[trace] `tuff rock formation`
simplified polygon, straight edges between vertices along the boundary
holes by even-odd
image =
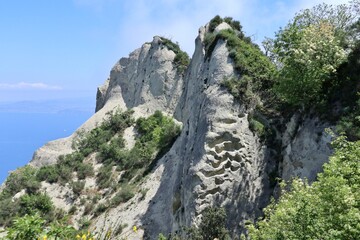
[[[182,226],[197,225],[201,220],[202,211],[209,206],[220,206],[226,209],[228,216],[227,224],[236,234],[244,230],[244,220],[258,217],[273,195],[275,187],[275,176],[280,176],[287,180],[296,175],[313,181],[331,152],[329,145],[330,138],[324,131],[328,124],[313,118],[295,115],[285,125],[285,129],[277,131],[277,140],[280,147],[269,146],[250,130],[248,116],[250,109],[243,103],[236,100],[220,83],[225,78],[237,75],[227,49],[225,41],[218,41],[210,57],[205,59],[204,37],[209,25],[200,28],[198,36],[195,41],[196,47],[189,66],[185,72],[180,72],[174,64],[175,53],[164,46],[160,37],[155,37],[151,43],[146,43],[127,57],[119,60],[112,69],[109,77],[97,92],[96,112],[80,129],[87,131],[95,127],[106,116],[106,112],[118,107],[122,109],[134,109],[134,117],[147,116],[159,109],[182,123],[182,132],[168,153],[161,158],[155,168],[143,182],[141,187],[149,190],[144,199],[138,194],[130,201],[110,210],[96,218],[92,224],[94,231],[104,232],[103,229],[115,228],[120,225],[127,224],[122,234],[130,239],[138,239],[142,235],[147,239],[156,239],[159,233],[168,233],[180,230]],[[30,164],[37,167],[55,163],[59,155],[72,152],[71,141],[78,135],[79,130],[69,137],[51,142],[36,151]],[[71,189],[54,184],[44,184],[42,187],[52,198],[56,206],[68,210],[75,203],[71,201]],[[133,133],[133,129],[127,129],[125,138],[130,146]],[[214,31],[231,27],[225,23],[221,23]],[[86,179],[86,187],[94,186],[94,179]],[[97,167],[93,155],[87,160]],[[135,224],[140,230],[135,234],[131,229]],[[80,212],[75,219],[81,219]]]

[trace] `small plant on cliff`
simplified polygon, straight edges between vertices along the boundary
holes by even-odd
[[[241,26],[239,22],[235,21],[231,18],[225,18],[223,19],[217,16],[211,20],[209,26],[209,31],[205,36],[204,42],[206,53],[206,58],[210,58],[219,40],[226,41],[226,45],[229,52],[229,56],[233,60],[235,69],[240,76],[237,78],[232,78],[224,80],[223,84],[235,98],[243,100],[248,103],[255,102],[251,105],[255,105],[257,104],[255,95],[258,94],[268,98],[271,94],[270,90],[273,85],[273,74],[275,70],[275,66],[271,62],[261,51],[258,46],[252,43],[250,38],[246,37],[241,30]],[[214,32],[216,26],[225,21],[233,28],[229,29],[221,30],[218,32]]]
[[[184,228],[186,237],[184,238],[178,234],[170,234],[169,237],[165,237],[162,233],[158,235],[158,240],[183,240],[187,239],[198,240],[207,240],[212,239],[231,240],[229,233],[225,225],[226,221],[226,213],[223,208],[215,207],[207,207],[202,214],[202,221],[198,227],[193,226],[189,228]]]
[[[174,63],[177,68],[181,73],[185,71],[190,62],[190,59],[187,53],[181,50],[178,44],[173,42],[167,38],[161,37],[162,42],[168,49],[172,51],[176,54],[174,59]]]

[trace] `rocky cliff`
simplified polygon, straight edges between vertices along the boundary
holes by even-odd
[[[278,144],[269,144],[251,129],[248,115],[253,112],[254,108],[237,99],[220,83],[225,79],[239,75],[230,56],[225,40],[218,40],[210,56],[206,56],[204,39],[210,25],[199,28],[199,34],[195,41],[195,51],[186,70],[180,69],[175,62],[176,53],[167,47],[162,37],[155,37],[151,43],[146,43],[127,57],[119,60],[110,72],[110,76],[97,91],[96,113],[76,132],[68,138],[51,142],[36,151],[30,165],[37,167],[56,163],[58,156],[72,152],[72,143],[81,131],[89,131],[106,118],[106,113],[115,108],[133,109],[135,117],[148,116],[159,110],[174,118],[182,124],[182,132],[168,152],[164,154],[150,174],[140,183],[142,189],[149,189],[145,197],[138,193],[129,201],[107,211],[92,219],[91,227],[96,231],[105,234],[104,229],[114,229],[125,224],[122,234],[130,239],[138,239],[141,234],[147,239],[156,239],[159,233],[168,233],[180,230],[182,226],[196,225],[200,223],[203,210],[209,206],[220,206],[225,208],[228,216],[227,226],[235,233],[244,231],[244,220],[254,219],[262,214],[262,210],[269,202],[276,188],[276,176],[288,180],[295,176],[314,180],[323,163],[327,161],[331,151],[328,145],[331,139],[323,130],[331,125],[314,118],[294,114],[289,121],[282,119],[282,128],[274,128],[276,133],[273,140]],[[73,200],[70,188],[54,184],[42,183],[42,189],[50,195],[56,206],[68,210],[75,204],[82,208],[80,200]],[[128,147],[136,134],[132,127],[124,131]],[[87,178],[85,188],[92,189],[95,185],[94,178]],[[216,27],[215,32],[232,27],[224,22]],[[80,220],[84,213],[80,209],[73,219]],[[87,161],[99,168],[92,154]],[[140,229],[135,233],[131,229],[134,224]],[[266,120],[271,126],[271,119]]]

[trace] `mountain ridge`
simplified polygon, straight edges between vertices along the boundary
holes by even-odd
[[[209,57],[206,47],[206,38],[212,31],[217,33],[233,27],[226,22],[222,22],[213,29],[208,24],[199,29],[199,35],[195,41],[195,51],[186,70],[182,70],[173,62],[177,54],[167,46],[163,38],[155,36],[151,43],[146,43],[140,48],[130,53],[129,57],[120,59],[111,70],[109,78],[97,90],[96,113],[69,137],[50,142],[36,151],[29,165],[38,168],[56,164],[60,155],[70,154],[74,152],[73,144],[83,132],[88,132],[102,124],[108,117],[107,113],[116,109],[128,110],[132,108],[134,118],[148,117],[158,111],[177,120],[182,126],[181,132],[169,150],[158,161],[150,173],[139,183],[140,189],[148,189],[144,197],[139,191],[128,201],[97,215],[86,213],[80,198],[75,196],[69,185],[41,182],[41,192],[48,192],[55,206],[69,212],[74,204],[78,208],[73,215],[73,221],[79,223],[84,216],[91,219],[91,228],[103,238],[106,233],[105,229],[124,229],[118,235],[137,240],[141,235],[146,239],[156,239],[159,233],[171,233],[181,231],[183,226],[199,225],[205,208],[213,206],[224,207],[228,215],[227,226],[232,230],[231,235],[237,235],[245,231],[245,220],[253,220],[262,215],[262,209],[270,202],[270,198],[277,192],[275,177],[281,177],[286,180],[296,176],[313,181],[332,151],[329,145],[331,138],[324,130],[334,126],[315,117],[303,116],[297,113],[283,123],[283,130],[277,129],[277,146],[269,144],[252,128],[255,106],[236,99],[223,84],[224,80],[241,75],[236,69],[225,39],[217,39]],[[82,192],[89,192],[97,188],[94,177],[86,177]],[[94,166],[96,175],[101,167],[96,158],[96,154],[90,154],[84,161]],[[124,138],[128,146],[138,133],[129,127]],[[97,207],[115,194],[106,195],[104,192]],[[138,226],[138,231],[131,231],[132,226]]]

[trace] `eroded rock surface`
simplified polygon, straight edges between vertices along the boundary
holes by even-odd
[[[134,117],[147,116],[159,110],[171,115],[183,124],[182,132],[168,153],[161,158],[155,168],[141,184],[141,188],[149,190],[144,198],[138,194],[129,202],[112,209],[96,218],[92,225],[95,232],[104,229],[115,229],[119,226],[126,223],[122,236],[132,239],[138,239],[143,236],[147,239],[156,239],[159,233],[168,233],[180,230],[182,226],[188,226],[200,223],[203,210],[209,206],[221,206],[227,210],[228,220],[227,224],[236,234],[244,229],[244,220],[253,219],[261,214],[261,209],[267,205],[274,189],[274,175],[278,175],[287,180],[294,176],[305,177],[314,181],[317,172],[321,171],[321,166],[327,159],[331,151],[328,145],[330,138],[323,132],[328,125],[315,119],[307,119],[300,123],[299,117],[295,116],[287,125],[285,132],[279,133],[278,137],[283,146],[279,153],[275,151],[250,130],[248,116],[249,110],[245,104],[235,100],[233,96],[219,84],[225,79],[236,75],[225,41],[219,40],[210,57],[205,58],[204,39],[208,26],[200,28],[196,43],[196,47],[189,66],[185,73],[179,71],[174,64],[175,53],[167,48],[159,37],[154,37],[153,41],[144,45],[116,63],[104,85],[98,88],[96,108],[96,112],[80,129],[89,130],[93,128],[114,108],[134,109]],[[72,136],[49,143],[37,150],[30,164],[37,167],[55,163],[59,155],[72,152],[71,143],[77,135],[76,131]],[[45,191],[50,190],[57,206],[65,208],[69,207],[66,197],[68,190],[43,184]],[[126,146],[133,146],[134,129],[130,128],[125,131]],[[225,23],[221,23],[215,31],[231,27]],[[135,224],[140,229],[136,234],[130,230]]]

